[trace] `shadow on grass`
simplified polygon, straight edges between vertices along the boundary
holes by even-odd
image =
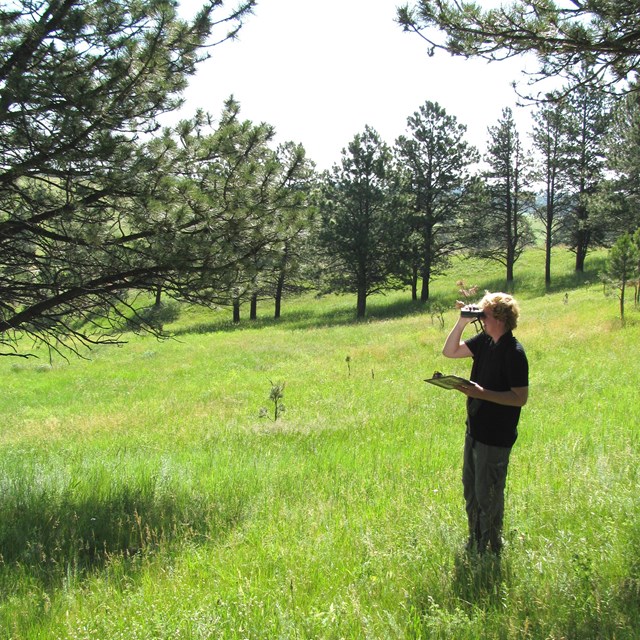
[[[620,611],[623,611],[626,618],[628,626],[636,630],[640,629],[640,520],[638,517],[638,509],[636,509],[634,514],[629,514],[630,528],[627,539],[627,550],[625,557],[628,563],[626,575],[623,577],[619,586],[619,593]]]
[[[475,611],[503,610],[509,589],[511,571],[508,563],[491,554],[481,556],[460,551],[455,557],[452,570],[446,572],[447,580],[441,582],[442,590],[437,600],[433,597],[433,585],[419,585],[413,597],[412,608],[413,616],[411,637],[420,638],[438,637],[442,628],[455,627],[458,622],[463,626],[468,623],[468,617]]]
[[[526,292],[527,297],[534,298],[542,296],[546,294],[563,293],[579,288],[600,283],[600,273],[605,269],[605,257],[593,256],[589,266],[584,272],[571,272],[552,276],[551,282],[547,286],[542,278],[537,275],[531,276],[516,277],[513,284],[511,293],[516,296],[522,292]],[[492,291],[507,291],[508,287],[505,278],[493,278],[480,283],[481,287],[478,293],[479,298],[485,290]]]
[[[382,301],[368,302],[367,311],[365,318],[357,318],[355,306],[336,309],[329,312],[317,313],[312,310],[297,310],[285,313],[278,319],[264,317],[253,320],[242,320],[239,324],[227,319],[219,319],[204,323],[200,323],[185,327],[172,333],[176,337],[187,334],[202,334],[218,332],[231,332],[276,327],[293,330],[312,329],[317,329],[329,327],[354,325],[402,318],[407,316],[436,313],[437,309],[444,304],[440,299],[436,297],[425,303],[409,299],[405,300],[395,300],[386,304]],[[453,299],[446,303],[453,309]]]
[[[259,317],[253,320],[243,318],[239,323],[233,323],[229,316],[180,328],[171,334],[175,337],[187,334],[201,334],[243,331],[274,327],[293,330],[313,329],[360,324],[402,318],[415,315],[423,315],[430,316],[435,324],[443,310],[449,310],[454,308],[456,297],[455,289],[450,295],[432,295],[427,302],[412,299],[408,289],[405,298],[394,297],[387,302],[383,296],[371,297],[367,304],[366,318],[357,319],[354,295],[352,305],[338,307],[330,311],[317,312],[312,309],[285,311],[279,319],[267,317]],[[516,296],[521,292],[526,292],[527,297],[534,298],[548,294],[565,292],[578,288],[599,283],[599,273],[604,269],[605,257],[593,256],[585,272],[571,272],[560,275],[553,275],[550,285],[546,286],[543,279],[537,274],[529,276],[517,277],[513,284],[513,292]],[[508,288],[505,278],[494,278],[479,281],[478,299],[482,296],[485,290],[494,291],[504,291]]]
[[[479,555],[471,553],[460,552],[455,559],[453,580],[451,585],[453,593],[459,602],[474,606],[479,605],[483,608],[500,607],[503,602],[505,587],[510,571],[507,563],[498,556],[490,553]]]
[[[73,495],[73,488],[57,495],[47,490],[35,489],[4,497],[0,510],[0,551],[4,572],[16,566],[50,586],[57,586],[67,575],[82,576],[96,569],[101,569],[112,559],[128,561],[133,570],[134,561],[176,544],[193,543],[197,544],[224,539],[244,518],[246,510],[246,497],[232,487],[217,496],[179,494],[174,491],[157,492],[153,483],[132,484],[122,483],[111,488],[106,495],[88,492],[81,496]]]

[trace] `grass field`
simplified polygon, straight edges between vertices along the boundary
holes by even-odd
[[[80,638],[387,639],[633,639],[640,628],[640,550],[638,354],[640,314],[629,305],[625,326],[619,322],[617,300],[605,297],[597,281],[602,255],[592,255],[583,278],[574,277],[570,254],[559,250],[554,257],[554,287],[544,291],[542,252],[529,251],[516,266],[516,293],[524,312],[516,334],[526,348],[531,370],[529,402],[523,412],[508,479],[505,527],[506,547],[501,563],[469,561],[463,553],[466,524],[460,482],[464,413],[463,396],[422,383],[435,369],[467,375],[470,362],[444,360],[439,351],[453,321],[457,279],[489,289],[502,289],[500,269],[461,261],[433,285],[433,306],[448,305],[443,328],[438,314],[410,301],[406,292],[370,299],[367,322],[356,322],[352,297],[305,298],[286,302],[280,323],[271,322],[269,305],[258,310],[264,319],[234,327],[227,313],[186,308],[174,328],[178,339],[161,342],[133,335],[125,346],[95,348],[84,361],[0,359],[3,392],[0,396],[0,639]],[[271,384],[284,383],[285,413],[274,422]]]

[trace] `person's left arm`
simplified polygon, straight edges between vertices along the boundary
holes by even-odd
[[[476,398],[490,402],[507,406],[522,407],[527,403],[528,397],[528,386],[522,387],[513,387],[506,391],[495,391],[486,389],[471,381],[467,384],[461,384],[456,388],[469,397]]]

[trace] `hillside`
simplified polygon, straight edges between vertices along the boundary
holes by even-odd
[[[587,260],[588,273],[576,279],[567,253],[554,254],[554,287],[544,292],[541,251],[529,251],[516,268],[516,294],[522,305],[522,318],[516,334],[527,350],[531,369],[530,399],[523,412],[509,473],[505,529],[507,545],[501,564],[471,563],[462,552],[466,527],[460,473],[465,407],[460,395],[424,384],[435,369],[466,375],[469,362],[444,360],[439,351],[455,316],[456,281],[499,289],[501,270],[461,261],[434,284],[431,311],[409,301],[406,291],[369,300],[366,322],[355,323],[355,300],[349,297],[305,298],[286,301],[281,322],[270,321],[268,304],[259,309],[261,320],[232,325],[227,312],[186,308],[174,326],[175,341],[132,336],[126,346],[95,348],[84,361],[0,359],[2,426],[0,430],[0,590],[0,638],[253,638],[445,638],[456,639],[636,638],[640,622],[639,453],[636,350],[640,340],[640,314],[629,305],[626,325],[619,323],[617,300],[605,297],[597,280],[602,254]],[[284,414],[273,421],[272,385],[284,383]]]

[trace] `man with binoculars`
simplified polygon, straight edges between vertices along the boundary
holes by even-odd
[[[477,306],[462,307],[460,316],[447,338],[443,348],[443,355],[450,358],[474,358],[469,383],[461,383],[456,388],[467,396],[467,414],[463,469],[463,483],[470,537],[466,548],[471,552],[483,553],[488,549],[499,555],[502,547],[502,528],[504,509],[504,492],[510,453],[517,436],[517,428],[521,409],[528,400],[528,363],[525,351],[511,331],[516,328],[520,309],[514,298],[508,294],[487,292]],[[467,324],[479,320],[483,326],[483,331],[466,340],[461,339]]]

